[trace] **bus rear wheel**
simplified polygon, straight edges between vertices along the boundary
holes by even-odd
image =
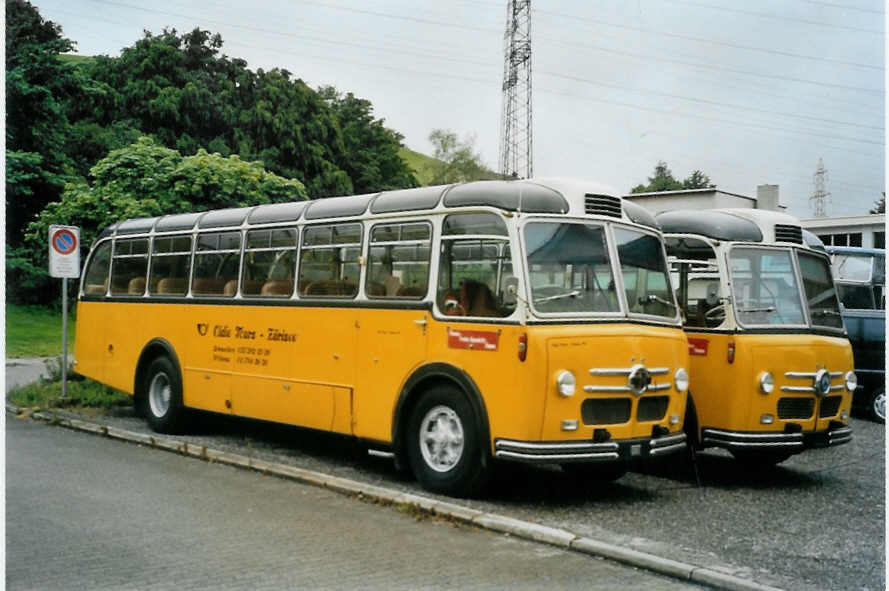
[[[151,362],[146,372],[141,394],[139,398],[142,406],[141,411],[152,430],[161,433],[175,433],[181,431],[184,422],[185,414],[182,398],[181,378],[173,363],[166,357],[158,357]]]
[[[431,491],[454,496],[469,496],[480,492],[486,483],[488,471],[483,460],[483,450],[473,411],[465,396],[453,387],[441,384],[432,388],[421,397],[410,415],[407,433],[407,455],[412,471],[422,486]]]
[[[870,399],[868,409],[871,419],[879,423],[885,423],[885,390],[881,388],[873,393]]]

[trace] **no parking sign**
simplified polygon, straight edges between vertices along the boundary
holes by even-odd
[[[62,278],[78,278],[80,274],[80,244],[79,227],[52,225],[49,229],[49,269],[51,277]]]

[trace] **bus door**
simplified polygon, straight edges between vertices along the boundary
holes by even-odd
[[[353,427],[355,435],[387,442],[391,437],[391,423],[394,409],[403,385],[414,369],[423,363],[427,355],[427,335],[432,321],[430,309],[422,303],[428,297],[431,249],[431,225],[423,220],[399,223],[379,224],[371,228],[367,262],[365,290],[369,301],[379,303],[378,307],[360,309],[359,319],[356,387],[353,398]]]

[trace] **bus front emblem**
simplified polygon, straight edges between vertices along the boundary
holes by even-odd
[[[636,395],[639,395],[645,392],[651,383],[651,374],[643,365],[637,364],[631,368],[628,378],[628,386],[631,392]]]
[[[204,323],[197,323],[197,330],[200,336],[204,336],[207,334],[208,330],[208,324]]]

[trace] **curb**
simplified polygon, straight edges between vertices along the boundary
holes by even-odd
[[[566,530],[541,525],[497,514],[484,512],[448,502],[365,483],[279,463],[256,459],[164,437],[139,433],[80,420],[60,417],[50,412],[36,411],[29,414],[30,418],[74,430],[147,446],[199,459],[254,471],[328,489],[342,494],[394,505],[408,505],[429,513],[488,530],[593,556],[605,558],[674,578],[729,591],[782,591],[776,588],[708,568],[669,559],[574,534]],[[6,404],[6,412],[17,416],[20,411],[15,405]]]

